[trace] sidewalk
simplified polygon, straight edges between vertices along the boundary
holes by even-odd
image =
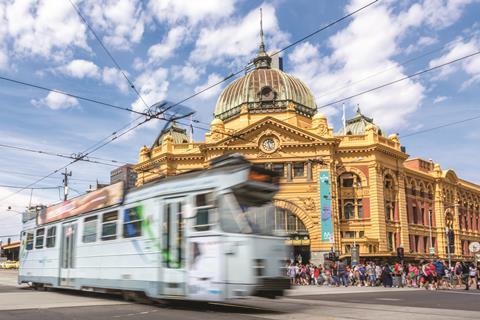
[[[344,294],[359,293],[382,292],[390,292],[407,291],[424,290],[426,289],[412,288],[395,288],[373,287],[360,287],[352,286],[346,287],[342,286],[338,287],[319,286],[315,286],[295,286],[290,290],[287,291],[286,296],[296,296],[311,295],[330,294]]]

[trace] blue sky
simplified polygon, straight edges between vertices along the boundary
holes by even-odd
[[[370,1],[286,1],[206,0],[199,1],[77,0],[78,7],[148,103],[164,100],[176,102],[242,68],[254,57],[258,44],[259,7],[262,7],[267,50],[273,52],[347,13],[361,7]],[[480,50],[480,2],[467,0],[391,1],[383,0],[357,15],[322,32],[283,53],[285,70],[296,75],[311,88],[320,106],[418,71]],[[0,75],[143,111],[144,106],[80,19],[68,1],[60,0],[16,1],[0,0]],[[347,116],[353,115],[356,104],[388,133],[398,133],[409,154],[435,160],[444,168],[453,168],[461,178],[480,183],[477,159],[480,147],[479,119],[402,139],[403,135],[479,114],[480,57],[476,56],[434,72],[347,101]],[[67,154],[78,153],[134,119],[133,114],[0,80],[0,143]],[[69,162],[65,159],[1,148],[0,185],[24,186]],[[99,151],[93,156],[135,163],[140,146],[151,144],[163,125],[160,121],[152,121]],[[78,162],[68,169],[73,170],[72,195],[83,192],[96,181],[108,182],[110,167]],[[5,210],[9,205],[20,211],[30,202],[30,191],[24,191],[0,203],[0,235],[17,233],[19,216]],[[184,103],[196,111],[194,118],[205,123],[210,122],[217,97],[228,82]],[[34,190],[32,202],[54,202],[59,200],[58,190]],[[341,126],[340,104],[322,109],[336,132]],[[38,185],[58,187],[63,182],[59,173]],[[205,130],[195,129],[195,140],[203,140]],[[14,190],[0,186],[0,198],[8,195]]]

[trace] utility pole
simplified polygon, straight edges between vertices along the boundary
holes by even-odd
[[[65,168],[65,172],[61,174],[64,175],[63,184],[64,182],[64,201],[66,201],[68,196],[68,177],[71,177],[72,175],[72,171],[68,172],[67,168]]]

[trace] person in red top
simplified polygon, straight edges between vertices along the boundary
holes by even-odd
[[[318,280],[320,273],[321,269],[321,265],[317,266],[319,267],[315,267],[314,272],[314,284],[317,285],[318,285]]]

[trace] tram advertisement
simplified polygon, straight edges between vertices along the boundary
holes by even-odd
[[[37,224],[42,225],[50,222],[59,220],[84,213],[90,211],[107,207],[118,204],[123,202],[124,192],[124,186],[123,182],[118,182],[118,183],[93,191],[85,195],[51,206],[40,212],[37,218]]]
[[[203,237],[199,238],[190,238],[188,264],[187,294],[190,298],[198,300],[206,300],[221,301],[224,293],[222,282],[223,271],[220,267],[222,264],[221,247],[222,249],[221,237]]]

